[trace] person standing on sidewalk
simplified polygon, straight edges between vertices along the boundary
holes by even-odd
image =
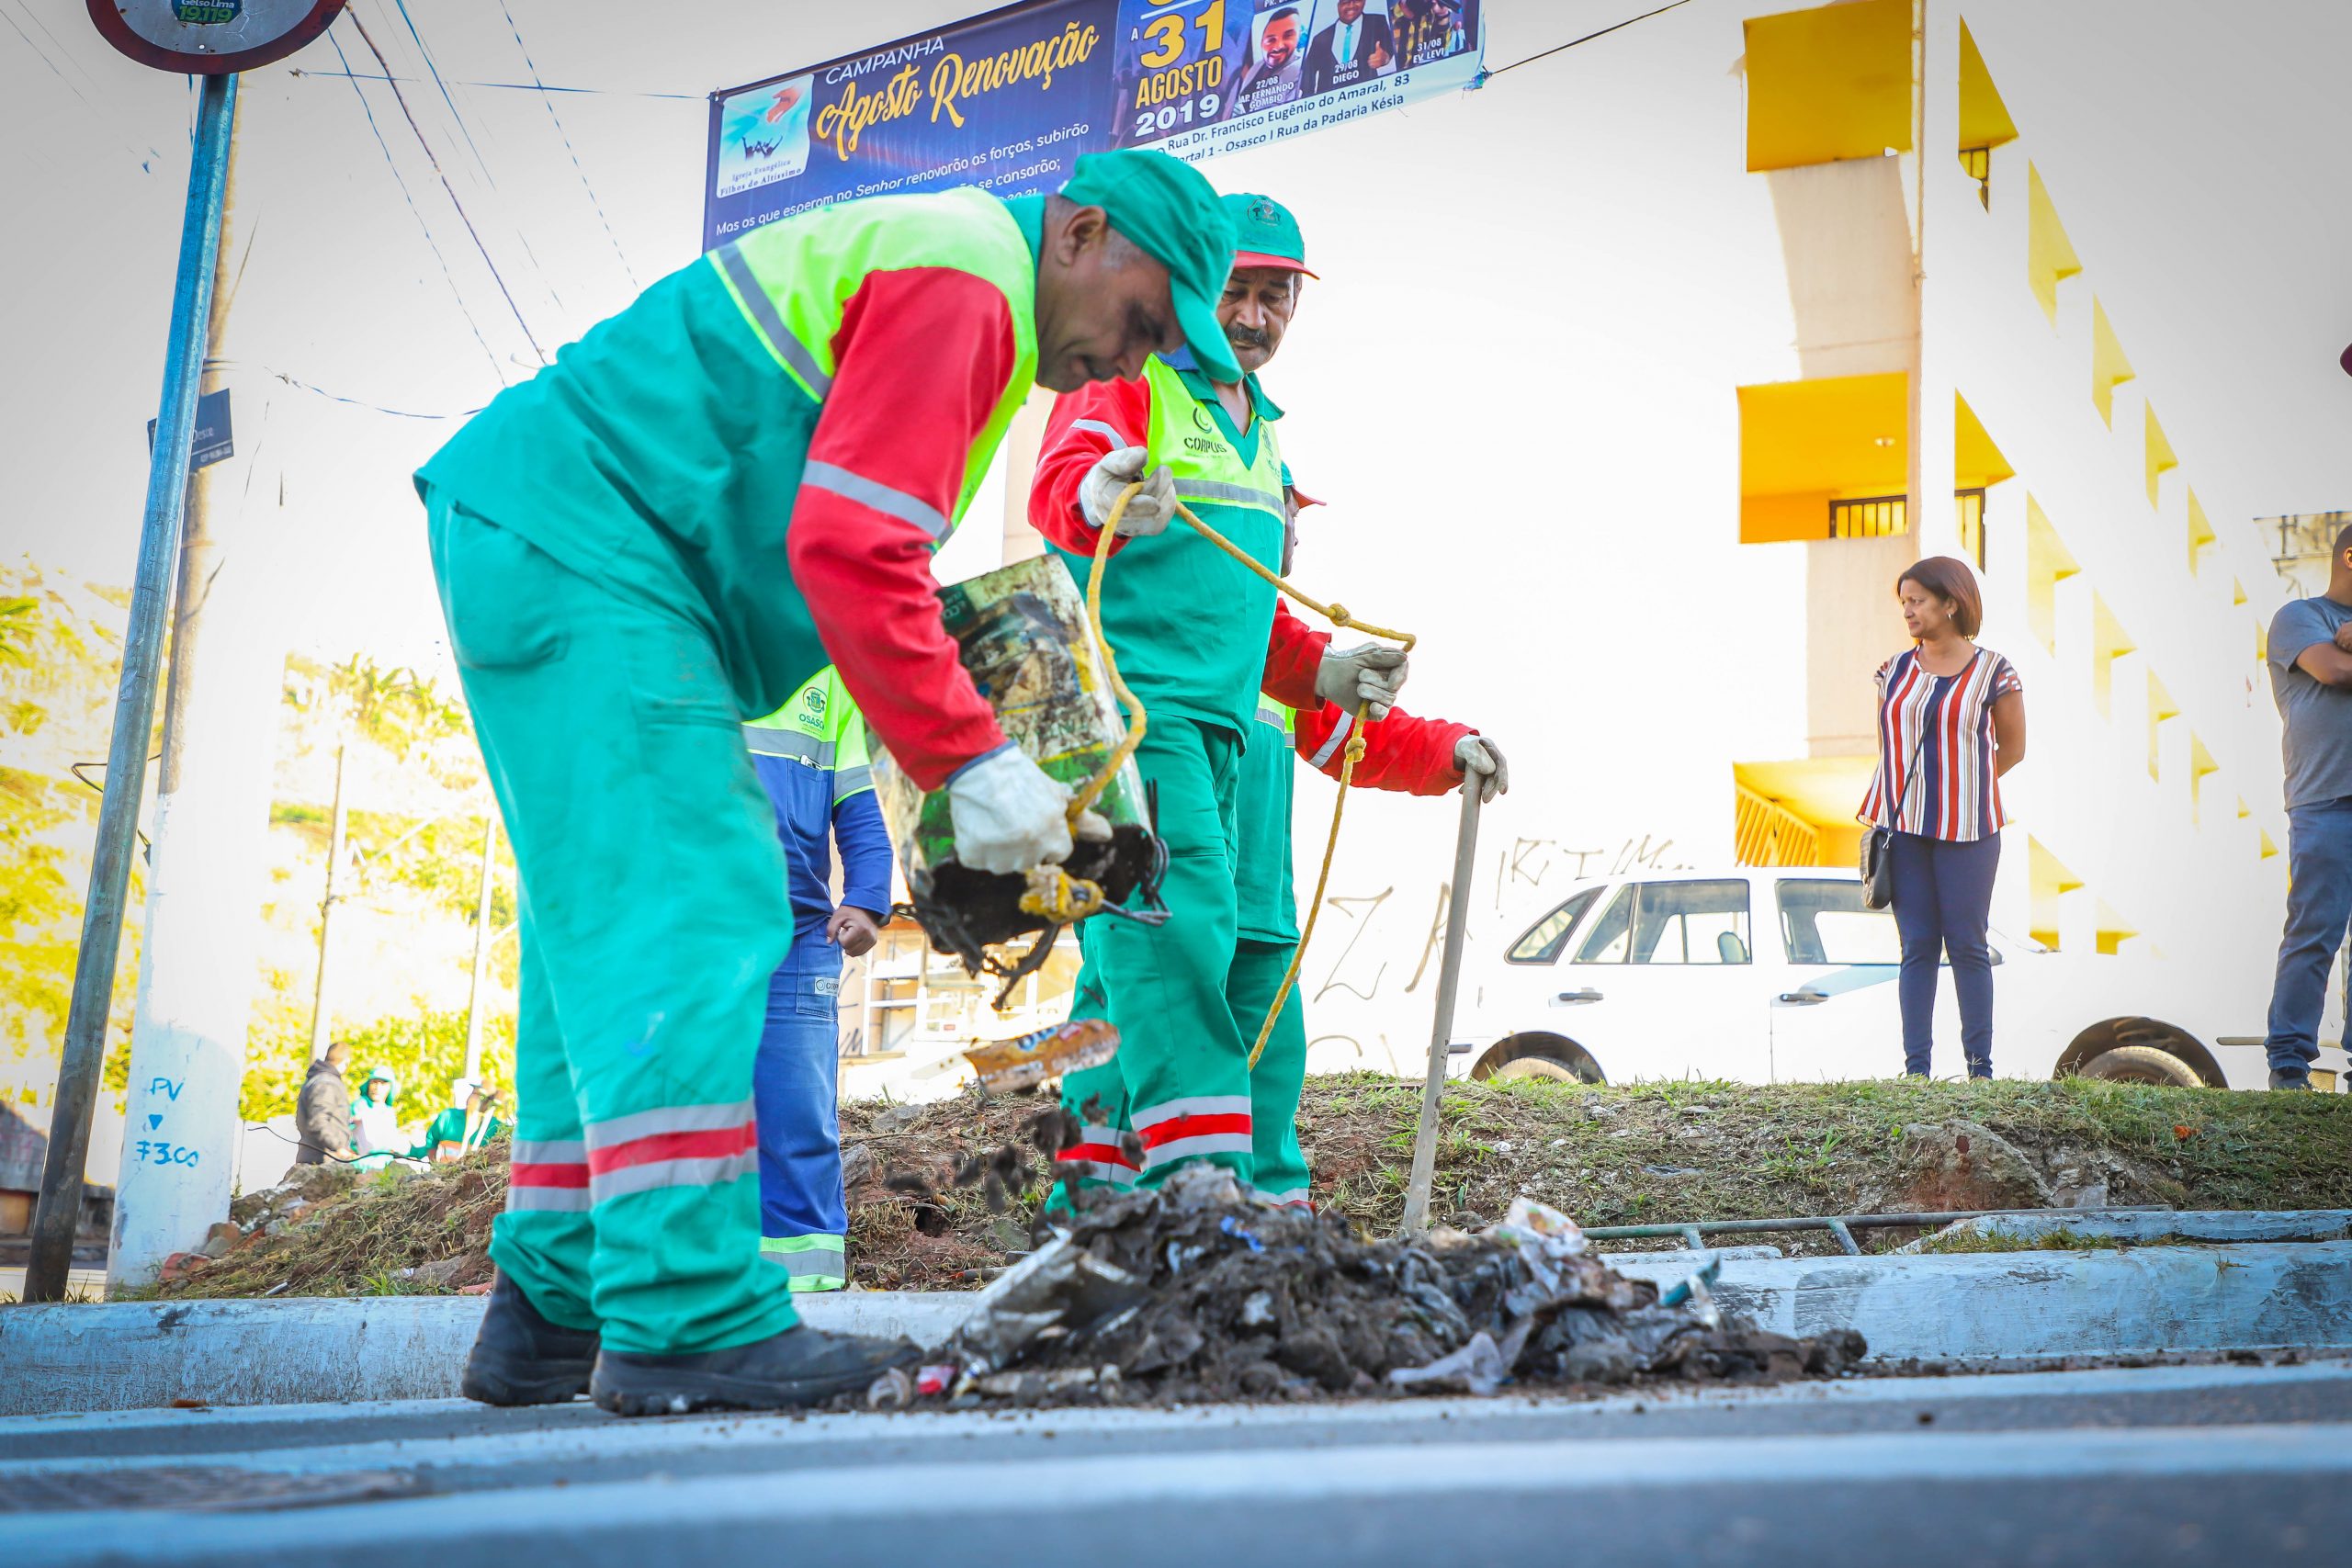
[[[2352,526],[2336,536],[2327,593],[2287,603],[2275,614],[2266,644],[2274,699],[2283,720],[2285,803],[2289,817],[2289,897],[2265,1041],[2272,1090],[2309,1091],[2329,970],[2352,919]]]
[[[860,957],[874,949],[891,904],[892,852],[872,781],[865,727],[835,667],[827,666],[773,715],[743,725],[752,761],[772,804],[786,858],[795,934],[792,947],[770,979],[765,1021],[753,1076],[759,1149],[763,1258],[782,1269],[791,1292],[842,1290],[847,1285],[845,1204],[838,1121],[839,994],[843,957]],[[842,869],[842,902],[831,897],[836,851]]]
[[[1970,568],[1952,557],[1933,557],[1916,563],[1898,579],[1895,594],[1913,646],[1879,669],[1879,761],[1859,819],[1892,831],[1893,909],[1902,943],[1899,990],[1906,1077],[1928,1077],[1939,960],[1949,957],[1957,993],[1967,1075],[1973,1079],[1992,1077],[1993,979],[1987,930],[2004,816],[1997,780],[2024,759],[2026,743],[2022,682],[2006,658],[1974,644],[1983,614],[1980,592]]]

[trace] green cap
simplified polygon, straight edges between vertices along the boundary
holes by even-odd
[[[1176,157],[1147,148],[1089,153],[1077,158],[1070,179],[1059,194],[1076,204],[1102,208],[1115,230],[1168,268],[1177,321],[1197,364],[1216,381],[1235,383],[1242,377],[1215,311],[1233,261],[1234,230],[1217,194],[1205,176]]]
[[[1269,196],[1238,192],[1223,197],[1224,209],[1234,226],[1237,241],[1232,267],[1272,267],[1296,271],[1311,277],[1317,276],[1305,264],[1303,236],[1294,214]]]

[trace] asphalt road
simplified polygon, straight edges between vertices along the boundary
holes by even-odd
[[[14,1565],[97,1562],[430,1568],[723,1562],[1042,1564],[1062,1560],[1204,1568],[1679,1562],[1735,1564],[2343,1563],[2352,1552],[2352,1362],[2293,1367],[2195,1367],[1849,1382],[1569,1402],[1501,1399],[1324,1407],[1035,1413],[1007,1416],[690,1417],[621,1423],[585,1406],[496,1413],[453,1401],[143,1412],[0,1419],[0,1561]]]

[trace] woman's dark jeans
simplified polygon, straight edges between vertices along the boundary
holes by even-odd
[[[1959,1005],[1964,1057],[1970,1077],[1990,1077],[1994,998],[1987,922],[2000,846],[1998,834],[1962,843],[1897,831],[1892,836],[1893,909],[1901,940],[1900,1002],[1906,1074],[1929,1074],[1934,1011],[1939,958],[1949,956]]]

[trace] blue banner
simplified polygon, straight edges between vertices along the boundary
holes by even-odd
[[[1082,152],[1148,145],[1195,161],[1266,143],[1475,85],[1482,66],[1484,0],[1024,0],[961,23],[712,95],[704,230],[705,249],[760,224],[823,204],[873,195],[978,186],[1010,196],[1057,190]]]

